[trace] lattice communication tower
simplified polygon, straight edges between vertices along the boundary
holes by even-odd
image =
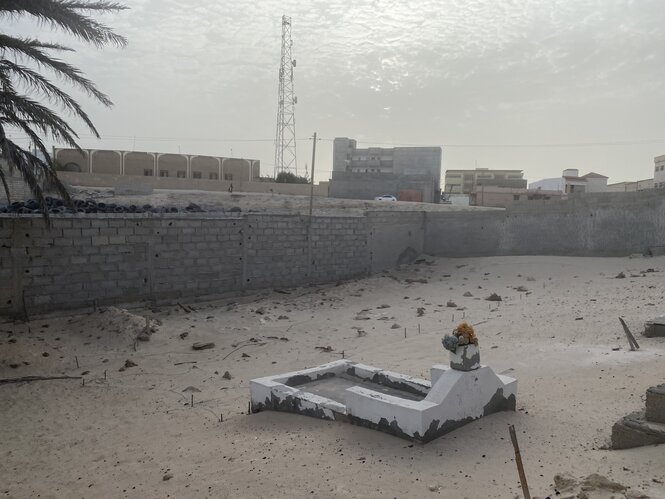
[[[298,175],[296,151],[295,118],[295,106],[297,102],[297,98],[294,93],[294,70],[296,62],[292,55],[291,18],[284,15],[282,19],[282,33],[281,60],[279,72],[278,105],[275,151],[275,177],[282,172],[288,172]]]

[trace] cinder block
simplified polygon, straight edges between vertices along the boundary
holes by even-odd
[[[91,240],[92,245],[107,245],[109,244],[109,240],[108,236],[95,236],[97,237],[92,237]]]
[[[54,239],[54,245],[57,247],[64,247],[73,246],[74,244],[74,240],[70,238],[59,237]]]
[[[654,386],[649,388],[646,393],[646,420],[650,422],[665,424],[665,384]]]

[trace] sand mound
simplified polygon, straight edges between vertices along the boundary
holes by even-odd
[[[554,497],[554,494],[558,497],[573,499],[611,498],[646,499],[649,497],[638,490],[632,489],[622,484],[613,481],[604,476],[595,473],[579,480],[568,474],[557,474],[554,479],[555,490],[553,495],[547,497]]]
[[[157,320],[134,314],[125,309],[114,307],[99,308],[95,313],[70,319],[69,323],[72,328],[82,332],[96,333],[97,338],[101,343],[131,345],[136,341],[147,341],[156,330],[160,324]]]

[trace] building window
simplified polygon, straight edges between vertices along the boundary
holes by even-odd
[[[151,169],[144,169],[144,176],[153,176],[153,170]]]
[[[178,171],[177,174],[177,178],[186,178],[186,171]]]
[[[517,201],[520,199],[520,195],[514,195],[513,198],[516,202]]]
[[[163,170],[159,172],[159,176],[162,177],[167,177],[169,176],[169,172],[164,170]]]
[[[201,172],[195,171],[197,172],[192,172],[192,178],[197,179],[201,179],[202,177],[202,176]]]
[[[219,176],[218,177],[218,173],[209,173],[209,179],[212,180],[218,180]]]
[[[229,173],[225,173],[224,176],[224,180],[228,181],[232,181],[233,179],[233,175]]]

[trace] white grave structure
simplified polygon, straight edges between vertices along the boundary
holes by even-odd
[[[451,355],[451,365],[433,365],[430,371],[431,381],[412,377],[347,360],[340,360],[309,369],[251,380],[250,384],[252,411],[273,410],[293,412],[323,419],[347,422],[379,430],[407,439],[425,443],[477,419],[499,411],[516,409],[517,379],[495,374],[490,367],[481,365],[478,348],[471,344]]]

